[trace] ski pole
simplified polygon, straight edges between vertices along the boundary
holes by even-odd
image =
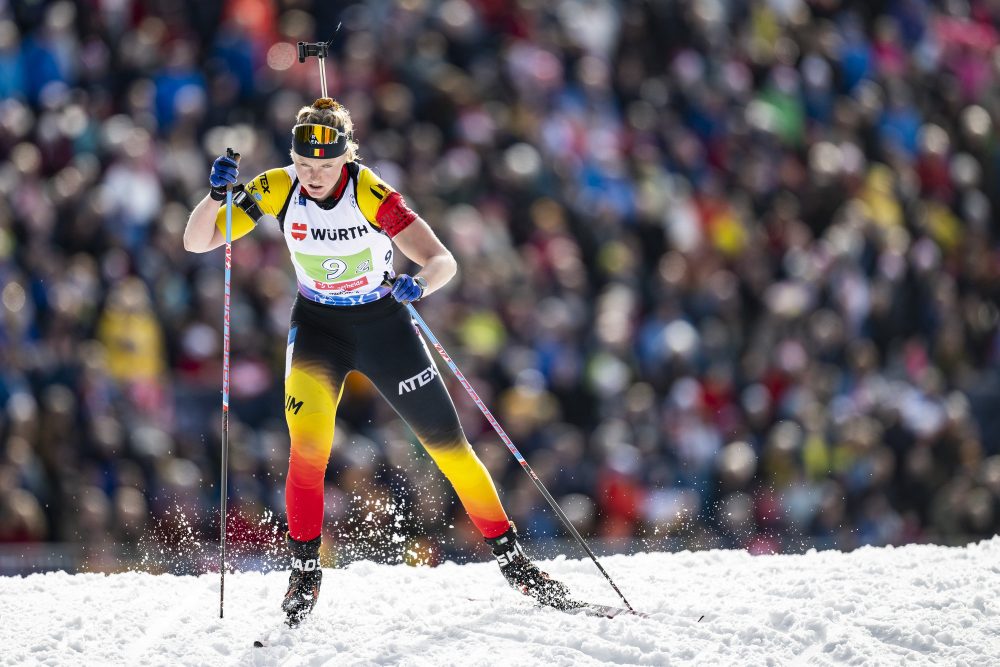
[[[232,240],[232,212],[233,204],[232,185],[226,184],[225,271],[224,314],[223,379],[223,397],[221,457],[220,546],[220,618],[224,617],[224,596],[227,513],[229,406],[230,371],[230,336]],[[227,147],[227,156],[239,164],[240,154]]]
[[[413,305],[407,302],[405,304],[410,314],[447,364],[475,403],[518,462],[545,498],[563,524],[587,553],[629,610],[634,612],[633,608],[598,560],[596,556],[569,520],[541,481],[497,421],[460,370],[450,357]]]

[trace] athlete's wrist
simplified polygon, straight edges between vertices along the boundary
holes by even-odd
[[[419,286],[421,291],[418,299],[423,297],[426,294],[428,286],[427,280],[421,276],[414,276],[413,280],[416,285]]]

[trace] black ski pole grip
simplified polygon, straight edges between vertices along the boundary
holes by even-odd
[[[241,158],[241,154],[230,147],[227,147],[226,152],[226,156],[234,161],[238,165]],[[232,184],[227,184],[226,188],[227,192],[232,190]]]

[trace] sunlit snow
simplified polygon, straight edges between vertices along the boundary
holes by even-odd
[[[601,561],[636,608],[651,613],[650,618],[622,617],[611,619],[574,616],[537,606],[507,588],[494,564],[443,565],[436,568],[376,565],[364,562],[325,571],[322,594],[312,618],[297,630],[282,629],[278,607],[287,579],[286,573],[237,573],[226,576],[226,618],[218,618],[218,573],[189,577],[132,573],[111,575],[58,573],[0,578],[0,663],[7,665],[463,665],[741,665],[1000,665],[1000,538],[962,548],[911,546],[893,549],[864,548],[851,553],[821,552],[798,556],[756,556],[730,551],[655,553],[607,557]],[[547,571],[569,584],[578,597],[608,604],[621,603],[590,561],[559,559],[545,563]],[[253,640],[271,635],[273,645],[254,649]]]

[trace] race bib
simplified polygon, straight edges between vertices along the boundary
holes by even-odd
[[[371,248],[366,248],[356,254],[344,256],[311,255],[298,252],[294,253],[295,261],[313,282],[312,288],[317,290],[338,291],[351,291],[368,284],[368,280],[365,274],[370,272],[373,266]]]

